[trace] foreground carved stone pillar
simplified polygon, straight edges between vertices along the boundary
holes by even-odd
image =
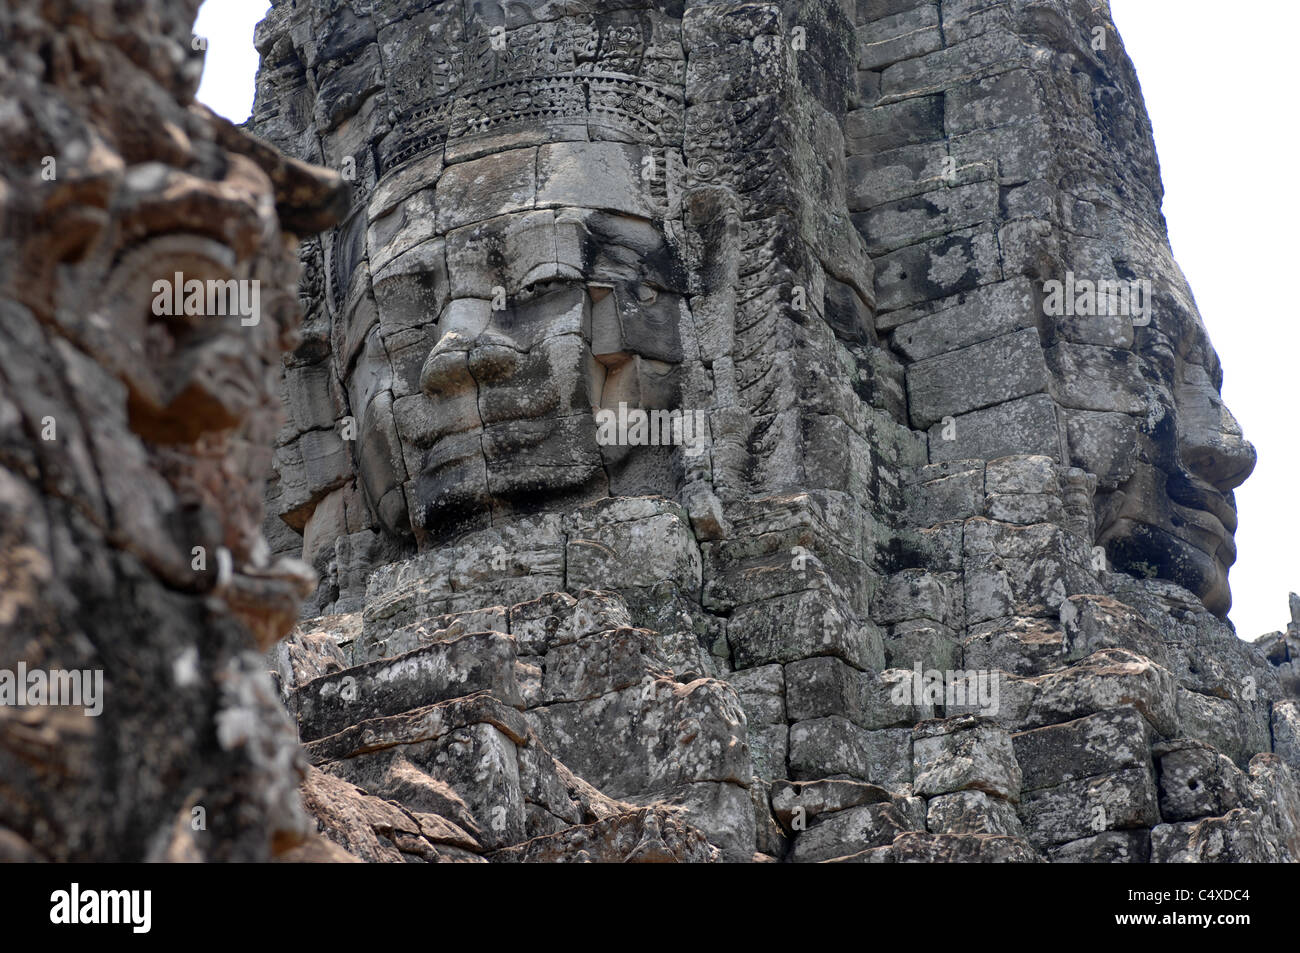
[[[274,391],[280,356],[298,326],[296,234],[312,234],[333,223],[344,194],[337,176],[290,160],[192,102],[202,64],[189,32],[199,1],[45,4],[18,0],[0,9],[0,221],[0,680],[0,858],[58,860],[262,860],[309,834],[296,789],[304,766],[295,741],[260,656],[289,628],[314,579],[302,564],[271,561],[261,529],[264,476],[280,414]],[[185,281],[228,281],[257,295],[258,308],[226,315],[200,304],[186,313],[160,304],[157,281],[171,289],[179,273]]]

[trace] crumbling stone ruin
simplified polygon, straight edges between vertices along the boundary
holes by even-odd
[[[643,853],[695,860],[687,829],[728,860],[1271,860],[1300,858],[1296,685],[1282,678],[1283,642],[1262,654],[1225,624],[1236,518],[1232,495],[1256,457],[1218,395],[1222,372],[1166,238],[1156,155],[1136,79],[1103,4],[980,0],[745,3],[317,3],[277,3],[257,34],[263,61],[253,128],[291,155],[350,173],[352,211],[304,251],[312,277],[303,345],[286,359],[283,392],[292,419],[277,441],[267,529],[278,551],[307,559],[322,577],[299,634],[278,654],[281,684],[315,767],[305,790],[325,836],[365,859],[623,859]],[[429,813],[456,824],[455,834],[425,829]]]
[[[0,366],[6,499],[6,579],[39,579],[55,598],[5,587],[0,647],[53,668],[119,663],[117,717],[76,765],[153,792],[109,833],[89,820],[81,842],[40,815],[45,802],[78,819],[84,782],[39,770],[44,725],[1,719],[0,849],[44,855],[395,861],[1183,862],[1300,860],[1300,601],[1288,631],[1245,643],[1226,621],[1236,519],[1233,495],[1256,456],[1218,394],[1223,374],[1167,240],[1156,155],[1137,80],[1104,6],[1078,0],[791,0],[746,3],[427,0],[277,0],[256,34],[262,64],[251,130],[292,159],[193,107],[185,12],[142,15],[131,43],[106,25],[81,27],[83,47],[169,67],[145,83],[166,121],[128,123],[140,96],[87,101],[35,12],[17,15],[48,67],[0,74],[34,103],[23,115],[68,114],[109,144],[115,187],[38,185],[40,157],[68,140],[0,133],[27,177],[5,182],[6,232],[58,270],[46,285],[3,285],[4,331],[27,350]],[[261,276],[282,309],[253,326],[150,320],[145,278]],[[179,216],[177,248],[140,241],[132,188]],[[208,760],[146,733],[183,705]],[[247,366],[238,386],[196,360],[156,361],[202,343]],[[41,444],[40,419],[60,396],[72,421],[118,421]],[[269,665],[302,744],[290,737],[252,650],[272,646]],[[292,635],[277,645],[304,569],[316,572]],[[47,225],[60,209],[101,229],[75,241]],[[223,828],[196,834],[185,820],[220,797]],[[301,238],[300,329],[291,302],[290,236]],[[227,560],[203,573],[190,568],[198,544]],[[229,230],[230,206],[259,224],[244,237]],[[252,523],[266,471],[265,541]],[[117,775],[125,738],[139,770]],[[270,433],[277,386],[286,424]]]
[[[338,176],[286,157],[192,102],[203,62],[189,33],[199,0],[137,0],[133,4],[8,2],[0,7],[0,592],[0,860],[258,860],[303,840],[312,830],[296,791],[305,766],[294,731],[265,676],[263,653],[291,628],[313,577],[300,563],[272,561],[261,532],[263,478],[280,415],[272,384],[298,322],[296,240],[330,226],[346,196]],[[164,317],[152,308],[154,282],[180,272],[199,280],[241,280],[260,288],[260,322],[190,313]],[[57,687],[93,691],[74,706],[49,704]]]

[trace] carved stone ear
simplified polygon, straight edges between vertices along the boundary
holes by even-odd
[[[341,309],[348,297],[353,275],[366,255],[367,218],[363,208],[354,209],[347,221],[333,232],[329,255],[331,299],[335,310]]]

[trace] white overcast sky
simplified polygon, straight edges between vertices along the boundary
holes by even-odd
[[[1300,588],[1300,572],[1292,555],[1300,545],[1300,508],[1293,489],[1300,474],[1300,441],[1295,412],[1300,406],[1300,311],[1285,282],[1297,276],[1295,224],[1300,218],[1294,133],[1294,37],[1300,34],[1300,3],[1255,0],[1226,9],[1220,0],[1110,0],[1113,15],[1138,73],[1155,130],[1166,191],[1164,208],[1175,253],[1190,281],[1224,367],[1224,397],[1260,453],[1255,475],[1236,493],[1241,520],[1236,537],[1240,558],[1230,577],[1235,601],[1231,615],[1241,636],[1248,639],[1286,626],[1288,592]],[[270,6],[267,0],[206,0],[194,31],[210,41],[199,99],[237,123],[249,116],[258,57],[252,46],[252,28]]]

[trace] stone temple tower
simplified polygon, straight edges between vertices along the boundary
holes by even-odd
[[[1300,858],[1298,713],[1285,652],[1267,658],[1226,624],[1236,516],[1232,492],[1252,471],[1256,455],[1218,395],[1223,374],[1166,237],[1156,156],[1136,77],[1104,5],[1072,0],[797,0],[743,3],[456,2],[277,2],[256,36],[263,61],[252,128],[292,155],[342,172],[354,188],[347,217],[304,247],[306,328],[283,368],[290,422],[277,440],[267,528],[276,551],[307,559],[323,579],[277,664],[313,763],[307,797],[329,839],[368,859],[461,854],[508,860],[657,855],[795,860],[1264,860]],[[457,841],[410,830],[413,846],[343,821],[328,791],[425,811],[447,787],[460,797]],[[673,417],[704,422],[700,439],[673,439]]]

